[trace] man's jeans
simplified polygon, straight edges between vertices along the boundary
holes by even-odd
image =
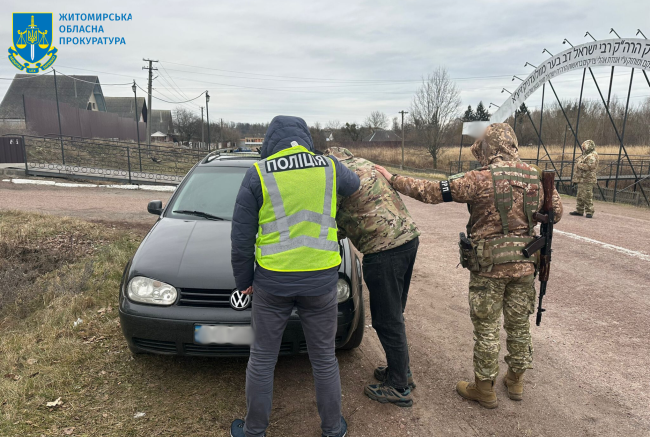
[[[408,386],[407,377],[409,366],[409,355],[403,314],[406,304],[414,264],[420,240],[417,238],[403,245],[381,252],[365,255],[363,259],[363,269],[364,279],[369,290],[372,324],[385,351],[389,373],[389,385],[402,390]]]
[[[322,296],[307,296],[285,297],[276,296],[254,287],[252,314],[252,326],[255,336],[248,363],[246,377],[247,415],[245,419],[244,431],[247,437],[263,436],[268,426],[272,404],[274,371],[277,360],[283,334],[292,310],[296,306],[300,317],[306,340],[314,378],[317,404],[320,417],[322,430],[325,435],[336,435],[340,431],[341,407],[341,387],[338,363],[335,354],[335,337],[337,329],[338,302],[336,288]]]

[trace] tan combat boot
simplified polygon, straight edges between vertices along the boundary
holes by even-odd
[[[475,383],[470,383],[465,381],[461,381],[458,383],[456,388],[458,393],[464,398],[470,400],[478,401],[481,406],[490,409],[497,408],[498,404],[496,394],[494,387],[494,381],[488,380],[482,381],[475,377]]]
[[[522,400],[523,390],[523,378],[524,372],[516,373],[509,368],[507,374],[503,380],[508,390],[508,395],[510,399],[518,401]]]

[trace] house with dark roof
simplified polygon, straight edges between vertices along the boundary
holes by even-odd
[[[380,129],[375,129],[373,132],[362,140],[364,142],[371,142],[390,143],[398,141],[402,142],[401,141],[401,137],[396,134],[392,131]]]
[[[105,97],[106,107],[106,112],[117,114],[119,117],[126,118],[133,120],[135,116],[136,99],[132,97]],[[147,110],[146,99],[143,97],[137,97],[137,119],[142,122],[147,122]]]
[[[151,111],[151,116],[150,120],[151,124],[151,130],[152,134],[159,132],[165,134],[167,138],[167,140],[171,141],[174,134],[174,130],[172,114],[172,110],[155,110],[155,109]],[[157,139],[158,141],[161,139]]]
[[[106,104],[101,86],[97,76],[76,76],[57,75],[57,90],[54,87],[54,76],[49,74],[40,75],[16,74],[5,95],[0,105],[0,123],[9,124],[18,127],[25,127],[25,114],[23,100],[23,96],[43,100],[55,101],[57,92],[60,103],[64,103],[76,108],[94,111],[106,112]]]

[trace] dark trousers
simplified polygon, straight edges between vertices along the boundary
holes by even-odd
[[[254,332],[254,340],[251,348],[246,375],[247,414],[245,420],[244,432],[247,437],[263,436],[268,426],[272,406],[274,371],[280,348],[282,336],[294,306],[297,308],[305,336],[314,378],[317,404],[320,417],[322,430],[325,435],[336,435],[340,432],[341,406],[341,388],[338,363],[335,354],[335,338],[337,327],[338,304],[336,288],[320,296],[307,296],[285,297],[269,294],[254,285],[252,313],[252,328]]]
[[[407,374],[409,367],[409,355],[403,314],[406,304],[410,283],[420,239],[416,238],[404,245],[381,252],[365,255],[363,259],[363,272],[365,281],[369,291],[372,324],[385,351],[389,373],[389,384],[395,388],[402,389],[407,387]]]

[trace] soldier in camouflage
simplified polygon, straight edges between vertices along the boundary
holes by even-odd
[[[363,274],[369,292],[372,323],[386,354],[387,366],[381,366],[375,369],[374,376],[382,383],[365,386],[364,393],[372,399],[384,403],[389,402],[402,407],[410,407],[413,402],[410,391],[416,387],[410,370],[408,348],[403,313],[406,305],[410,282],[419,242],[420,233],[399,195],[382,176],[375,171],[373,163],[361,158],[356,158],[349,150],[339,147],[331,147],[325,153],[333,156],[359,176],[361,184],[359,190],[347,198],[339,198],[336,220],[341,238],[347,236],[363,255]]]
[[[576,211],[570,212],[570,215],[581,216],[585,213],[587,218],[592,218],[594,213],[593,196],[593,189],[597,182],[597,173],[599,161],[598,155],[595,149],[595,143],[591,140],[587,140],[581,145],[582,155],[576,160],[575,173],[572,182],[577,185],[577,200]]]
[[[520,250],[534,238],[536,221],[531,216],[543,205],[543,194],[537,170],[519,160],[516,135],[507,123],[491,124],[481,139],[477,140],[471,148],[473,154],[484,167],[470,172],[453,176],[447,181],[420,180],[391,174],[381,167],[377,167],[397,191],[426,203],[436,204],[451,201],[469,204],[470,218],[467,227],[469,238],[461,247],[461,264],[470,270],[469,295],[470,316],[474,326],[474,383],[462,381],[457,384],[457,391],[464,398],[477,401],[486,408],[498,407],[494,383],[499,372],[498,360],[500,349],[500,313],[503,311],[508,353],[505,360],[509,368],[504,380],[510,399],[521,400],[523,392],[523,373],[531,367],[533,350],[530,332],[529,317],[534,311],[536,293],[534,288],[535,260],[524,257]],[[554,190],[553,203],[556,222],[562,217],[562,206],[558,192]]]

